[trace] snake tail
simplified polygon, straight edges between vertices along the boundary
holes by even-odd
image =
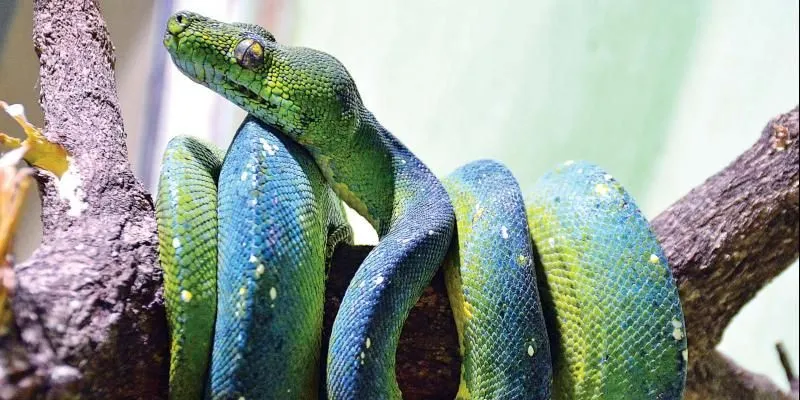
[[[533,250],[522,193],[515,179],[505,167],[494,161],[481,160],[470,163],[453,172],[443,181],[455,208],[457,233],[445,266],[447,288],[456,321],[462,355],[462,378],[457,399],[549,399],[552,382],[551,355],[538,293]]]
[[[663,251],[649,225],[632,198],[613,177],[596,166],[583,162],[568,162],[544,175],[534,186],[526,200],[528,218],[537,253],[540,258],[538,277],[551,344],[554,368],[553,399],[681,399],[688,357],[684,321],[677,289]]]
[[[326,264],[332,249],[340,241],[348,241],[350,237],[341,202],[324,182],[322,174],[307,152],[296,144],[274,134],[274,130],[251,116],[240,127],[227,154],[220,174],[219,193],[219,302],[210,375],[210,398],[215,399],[250,399],[295,398],[314,399],[318,397]]]
[[[222,154],[219,149],[190,137],[178,136],[169,142],[164,154],[157,195],[157,227],[159,239],[159,254],[164,276],[164,291],[170,336],[170,398],[176,400],[202,398],[210,356],[216,305],[217,241],[217,181],[222,161]]]

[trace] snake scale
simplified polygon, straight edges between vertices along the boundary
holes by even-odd
[[[316,50],[279,44],[269,32],[257,25],[219,22],[191,12],[178,12],[168,20],[164,43],[176,65],[186,76],[220,94],[249,112],[226,152],[187,136],[172,138],[165,152],[157,198],[159,240],[171,341],[170,392],[171,399],[247,399],[292,398],[375,399],[402,397],[394,373],[396,348],[404,319],[436,271],[443,266],[463,359],[458,398],[495,399],[537,398],[580,399],[676,399],[682,396],[687,360],[684,322],[677,291],[663,252],[636,204],[615,179],[597,167],[583,162],[566,162],[543,176],[525,198],[510,171],[490,160],[472,161],[441,181],[365,108],[350,74],[336,58]],[[341,201],[366,218],[381,238],[350,281],[334,323],[329,348],[321,348],[325,280],[333,248],[352,239]]]

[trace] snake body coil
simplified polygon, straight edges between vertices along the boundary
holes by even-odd
[[[223,162],[216,151],[189,138],[174,139],[165,154],[158,199],[158,225],[172,344],[170,383],[172,399],[198,398],[204,390],[209,398],[314,398],[317,394],[325,266],[335,245],[350,238],[339,198],[367,219],[379,234],[380,242],[366,258],[349,285],[333,325],[322,390],[332,399],[399,398],[400,394],[394,374],[396,346],[405,317],[443,261],[464,361],[458,398],[680,398],[686,365],[684,326],[677,292],[661,248],[632,200],[612,178],[588,163],[565,164],[541,179],[525,205],[517,183],[506,168],[492,161],[473,162],[450,175],[443,184],[364,107],[350,75],[336,59],[316,50],[283,46],[265,29],[251,24],[226,24],[184,11],[170,18],[164,42],[176,65],[189,77],[219,93],[249,112]]]

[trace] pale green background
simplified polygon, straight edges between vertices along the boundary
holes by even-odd
[[[602,165],[630,189],[650,218],[724,166],[755,141],[766,120],[798,104],[798,2],[786,0],[641,1],[621,0],[452,1],[286,0],[223,2],[212,0],[174,1],[174,8],[190,8],[222,19],[258,22],[273,30],[280,41],[323,49],[342,60],[358,83],[363,99],[380,120],[440,175],[474,158],[500,158],[514,171],[525,189],[547,168],[568,159],[585,159]],[[117,74],[134,169],[152,188],[155,172],[145,173],[144,149],[159,157],[169,134],[194,133],[225,144],[244,113],[179,75],[170,64],[149,67],[163,28],[163,2],[107,1],[102,2],[118,52]],[[798,269],[795,264],[746,307],[726,333],[720,348],[748,368],[767,374],[784,387],[785,380],[772,344],[785,340],[796,367],[798,363]],[[30,48],[30,1],[21,1],[0,60],[0,99],[27,104],[35,121],[36,64]],[[153,113],[147,111],[146,82],[152,72],[166,74],[159,130],[147,138],[143,121]],[[24,257],[37,243],[35,207],[24,223],[20,251]],[[359,241],[374,241],[374,233],[359,227]],[[8,121],[0,118],[0,130],[12,130]]]

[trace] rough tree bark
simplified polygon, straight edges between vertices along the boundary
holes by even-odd
[[[167,380],[166,324],[161,296],[161,274],[157,263],[156,228],[152,200],[130,170],[122,120],[116,94],[113,47],[96,1],[43,0],[35,2],[33,42],[40,61],[40,101],[45,117],[45,133],[48,139],[64,146],[70,155],[70,172],[78,179],[75,199],[71,204],[63,199],[54,175],[40,171],[37,176],[42,198],[43,242],[28,262],[16,267],[16,291],[13,298],[13,309],[18,334],[1,338],[0,363],[4,371],[0,395],[5,398],[62,398],[71,393],[83,393],[90,398],[136,398],[149,399],[163,397]]]
[[[65,147],[72,156],[70,169],[80,178],[80,216],[59,194],[56,178],[44,171],[37,174],[42,195],[44,232],[43,244],[28,262],[16,267],[17,287],[13,300],[16,330],[0,338],[0,398],[61,398],[77,394],[87,398],[155,399],[165,397],[168,358],[152,199],[131,173],[114,80],[112,45],[96,1],[36,0],[34,14],[34,42],[41,64],[41,104],[46,118],[45,135]],[[725,169],[682,198],[653,221],[653,226],[665,249],[679,286],[685,310],[690,352],[687,398],[791,398],[766,378],[748,372],[714,350],[727,323],[756,292],[798,257],[800,214],[798,203],[798,108],[769,122],[756,144]],[[407,398],[451,398],[456,391],[460,365],[455,330],[440,274],[415,307],[404,328],[398,353],[397,375]],[[326,330],[330,325],[348,280],[370,248],[362,246],[339,248],[334,257],[333,278],[329,280],[326,307]]]

